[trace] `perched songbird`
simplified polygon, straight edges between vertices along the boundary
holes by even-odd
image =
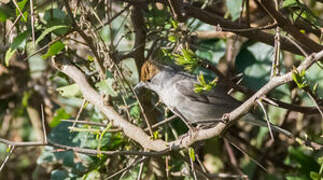
[[[182,119],[186,124],[190,124],[208,122],[212,121],[217,122],[221,119],[224,114],[232,111],[242,103],[227,94],[225,85],[221,83],[218,83],[215,88],[209,91],[204,91],[200,93],[196,93],[194,90],[194,84],[198,84],[196,77],[186,72],[181,71],[179,67],[161,64],[150,60],[147,60],[143,65],[141,69],[141,82],[135,86],[135,90],[143,87],[151,90],[158,94],[160,99],[171,111]],[[251,115],[249,115],[246,121],[259,126],[267,126],[266,122],[262,120],[258,120]],[[272,129],[291,136],[289,132],[275,125],[271,125]]]

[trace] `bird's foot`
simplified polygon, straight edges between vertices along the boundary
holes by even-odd
[[[230,114],[228,113],[224,113],[222,117],[222,123],[227,124],[228,123],[230,118]]]
[[[188,138],[190,142],[194,137],[195,137],[196,133],[200,128],[192,126],[193,125],[189,125],[188,127],[189,129],[187,133],[181,136],[180,137],[180,143],[183,144],[183,140],[187,138]]]

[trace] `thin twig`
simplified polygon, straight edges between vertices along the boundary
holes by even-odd
[[[78,112],[74,122],[73,121],[72,127],[74,128],[76,124],[79,120],[79,118],[83,110],[84,106],[86,103],[86,99],[83,99],[81,106]]]
[[[274,138],[273,133],[271,127],[271,125],[268,114],[263,104],[260,99],[257,99],[256,101],[260,106],[264,113],[266,118],[265,117],[267,124],[267,126],[269,130],[270,136],[272,141],[274,141]]]
[[[287,36],[285,36],[286,39],[294,45],[295,45],[296,48],[300,50],[301,53],[302,51],[302,54],[306,57],[308,57],[309,56],[307,52],[294,40]]]
[[[197,177],[195,168],[193,158],[189,155],[190,162],[191,166],[191,168],[193,175],[194,180],[197,180]]]
[[[18,10],[18,11],[23,18],[26,19],[22,12],[22,11],[18,5],[16,1],[17,0],[13,0],[13,2],[15,6]]]
[[[43,143],[46,144],[48,143],[47,136],[46,128],[45,123],[45,118],[43,106],[41,103],[41,114],[42,118],[41,116],[42,122],[43,136]]]
[[[56,42],[63,39],[64,38],[69,34],[73,32],[74,31],[70,31],[65,34],[61,36],[57,37],[53,40],[42,47],[35,51],[27,57],[22,60],[25,61],[31,57],[37,54],[45,49]]]
[[[130,169],[134,166],[146,160],[147,159],[149,158],[147,157],[142,157],[144,158],[139,158],[135,161],[126,167],[113,174],[107,178],[105,179],[108,179],[106,180],[111,179],[120,174],[124,172],[125,171],[129,170]]]
[[[10,150],[8,154],[4,160],[1,164],[0,168],[0,172],[1,172],[7,162],[12,154],[15,148],[14,144],[13,146],[10,146]]]
[[[140,168],[138,173],[137,180],[141,180],[142,174],[143,172],[144,162],[141,162],[140,164]]]
[[[30,6],[31,20],[32,35],[33,48],[37,47],[35,45],[35,34],[34,21],[34,17],[33,4],[33,0],[30,0]]]
[[[280,72],[280,65],[279,67],[280,61],[280,54],[281,50],[280,43],[280,28],[278,27],[276,27],[276,33],[274,39],[275,39],[274,48],[274,53],[272,63],[271,74],[271,78],[275,76],[278,76]]]
[[[19,15],[15,20],[12,25],[9,29],[10,29],[6,34],[6,36],[9,36],[10,34],[14,29],[14,27],[16,24],[20,19],[22,17],[20,13]]]
[[[307,94],[310,98],[319,112],[320,112],[322,119],[323,117],[323,112],[320,108],[318,103],[317,102],[314,97],[314,93],[313,95],[310,90],[306,88],[305,90]]]

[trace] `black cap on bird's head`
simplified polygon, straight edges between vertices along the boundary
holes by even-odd
[[[172,76],[173,73],[178,71],[179,69],[178,67],[173,64],[169,62],[163,62],[163,63],[155,61],[149,60],[148,60],[142,65],[141,69],[140,78],[140,82],[135,86],[135,90],[141,89],[143,87],[153,90],[157,90],[153,87],[157,87],[158,83],[165,82],[164,80],[169,80],[170,77],[167,76]],[[167,72],[165,73],[160,73],[162,72]],[[163,75],[161,76],[158,75]]]
[[[137,91],[142,88],[145,87],[146,87],[146,83],[149,83],[154,76],[160,72],[161,65],[158,64],[158,63],[151,60],[147,60],[142,66],[141,68],[140,77],[140,82],[135,86],[135,90]]]
[[[148,60],[142,65],[141,70],[140,80],[143,82],[146,82],[152,79],[156,74],[160,72],[161,64],[160,66],[157,62],[153,62],[152,60]]]

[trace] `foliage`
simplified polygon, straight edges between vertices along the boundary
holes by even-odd
[[[275,14],[263,10],[265,6],[249,1],[238,0],[210,1],[197,0],[188,2],[183,1],[179,8],[171,1],[149,1],[142,3],[135,1],[100,1],[94,0],[82,1],[55,0],[16,1],[2,0],[0,4],[0,137],[0,160],[9,159],[0,173],[0,179],[108,179],[137,179],[140,174],[143,179],[166,179],[166,173],[169,179],[193,179],[192,167],[195,167],[199,179],[204,179],[203,173],[216,177],[223,175],[242,178],[247,175],[249,179],[323,179],[322,133],[323,126],[322,117],[316,110],[318,106],[322,108],[323,88],[323,79],[322,62],[315,63],[308,69],[299,72],[296,68],[307,59],[293,44],[286,40],[287,36],[306,51],[312,50],[302,40],[311,40],[317,48],[321,48],[322,7],[319,1],[299,0],[284,0],[279,6],[280,14],[303,36],[299,39],[280,24],[281,54],[277,56],[273,42],[276,29],[261,28],[256,30],[251,27],[261,27],[260,20],[270,25]],[[278,57],[280,75],[291,72],[293,81],[283,84],[261,98],[272,102],[263,101],[270,121],[293,133],[295,140],[275,134],[275,142],[271,141],[267,128],[260,128],[236,122],[226,130],[239,142],[230,141],[226,134],[196,143],[187,149],[177,150],[165,155],[143,156],[134,153],[153,153],[148,149],[144,149],[126,132],[121,131],[124,124],[115,124],[105,117],[99,108],[85,100],[86,96],[82,92],[82,86],[76,83],[67,75],[58,70],[62,64],[68,63],[82,71],[91,87],[100,94],[101,105],[113,110],[128,122],[143,129],[152,140],[170,142],[186,137],[188,129],[180,118],[154,128],[150,135],[145,119],[154,124],[170,117],[174,114],[158,102],[158,96],[148,91],[138,92],[133,88],[140,80],[140,67],[144,61],[150,59],[176,66],[196,76],[198,82],[193,89],[196,93],[202,93],[222,85],[228,80],[253,92],[258,91],[274,78],[271,75],[273,56]],[[13,147],[5,143],[4,139],[20,142],[43,142],[43,119],[48,139],[46,146],[20,147],[16,145],[13,154],[9,154]],[[245,102],[251,94],[229,87],[225,90],[238,100]],[[214,124],[198,125],[193,130],[212,128]],[[279,103],[285,103],[289,107],[278,108]],[[219,72],[228,79],[220,79]],[[216,67],[220,72],[214,71],[211,67]],[[141,159],[147,157],[145,161],[138,163]],[[210,97],[218,100],[222,97]],[[268,171],[261,170],[264,166]]]

